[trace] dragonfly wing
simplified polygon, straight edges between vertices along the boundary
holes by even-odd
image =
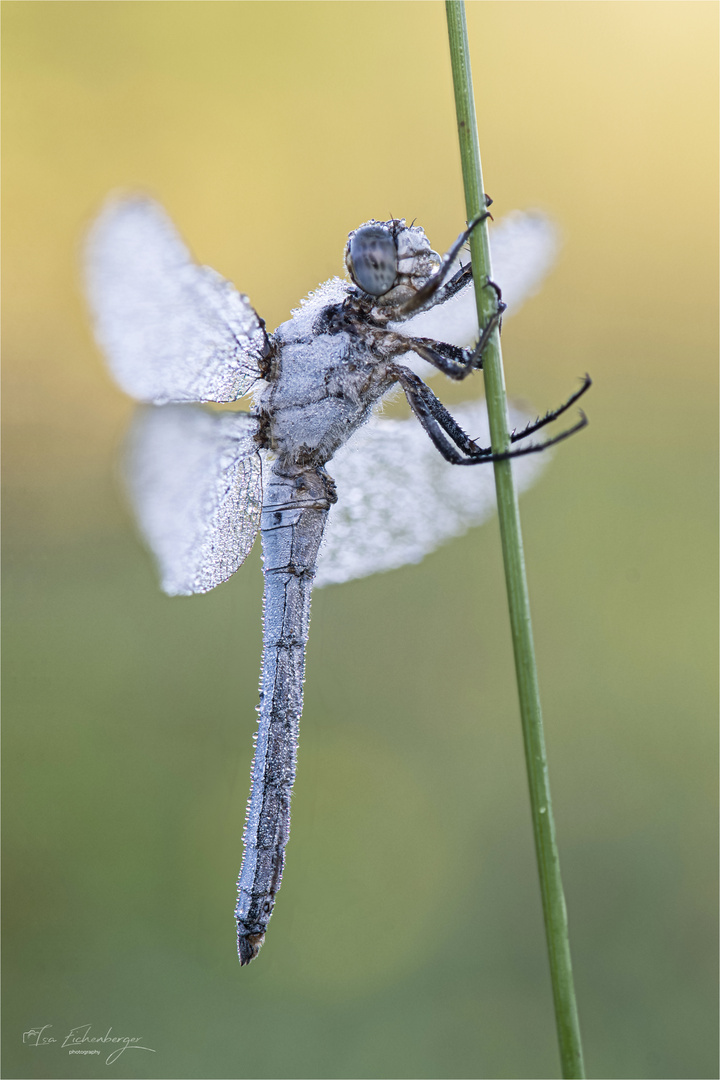
[[[140,410],[131,427],[126,458],[126,476],[132,502],[142,532],[159,565],[162,587],[169,596],[205,592],[231,577],[249,554],[259,526],[262,498],[262,469],[254,438],[258,422],[246,413],[210,412],[200,408],[170,405]]]
[[[507,304],[507,315],[513,314],[529,296],[534,294],[555,260],[558,248],[557,229],[544,214],[515,211],[491,228],[490,238],[493,264],[493,278],[502,290],[503,301]],[[391,324],[392,328],[408,336],[423,336],[464,347],[476,341],[479,336],[474,287],[471,283],[450,299],[426,311],[403,323]],[[423,378],[435,370],[424,364],[422,371]],[[469,257],[466,251],[459,262],[467,262]]]
[[[508,306],[508,314],[516,311],[528,297],[534,295],[543,279],[555,262],[559,248],[559,238],[556,226],[543,213],[515,211],[501,220],[493,230],[491,242],[492,248],[493,274],[503,293],[503,300]]]
[[[316,587],[347,581],[421,561],[423,557],[450,539],[487,520],[496,510],[494,478],[492,466],[460,467],[445,462],[414,417],[406,420],[385,420],[374,417],[334,456],[328,467],[337,484],[339,501],[331,508],[315,580]],[[457,406],[453,411],[460,424],[482,445],[490,445],[485,402],[477,401]],[[512,463],[518,491],[529,487],[543,469],[548,454],[521,457]],[[511,423],[518,428],[530,419],[511,409]]]
[[[110,200],[91,229],[87,243],[86,279],[89,301],[94,316],[96,336],[109,361],[113,375],[123,390],[140,401],[162,404],[168,402],[233,401],[245,394],[260,375],[260,364],[269,347],[263,323],[246,298],[212,269],[196,264],[164,210],[148,197],[123,197]]]

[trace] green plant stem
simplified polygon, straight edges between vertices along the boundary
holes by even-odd
[[[563,892],[551,800],[518,505],[509,459],[494,463],[499,519],[534,832],[562,1071],[564,1078],[585,1077],[571,962],[566,906]],[[463,0],[446,0],[446,8],[467,216],[468,222],[485,209],[485,204],[464,6]],[[510,445],[506,397],[499,332],[494,333],[484,354],[483,366],[492,449],[503,453]],[[471,235],[470,246],[480,326],[486,325],[496,308],[497,299],[494,290],[486,284],[492,277],[487,221],[480,224]]]

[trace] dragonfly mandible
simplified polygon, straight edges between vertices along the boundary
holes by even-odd
[[[481,368],[483,347],[498,327],[507,301],[512,309],[533,289],[553,258],[554,232],[543,216],[519,214],[494,229],[497,285],[488,281],[497,299],[495,316],[479,335],[471,267],[460,256],[477,218],[442,257],[432,250],[423,229],[402,219],[368,222],[350,233],[344,256],[349,279],[334,278],[321,285],[271,334],[246,297],[212,269],[196,264],[161,206],[145,196],[111,198],[90,231],[87,246],[87,288],[97,337],[120,388],[147,406],[136,416],[129,440],[127,478],[141,530],[159,565],[163,589],[170,595],[206,592],[231,576],[244,561],[260,531],[265,585],[263,646],[259,718],[235,914],[240,964],[250,963],[261,947],[283,874],[296,760],[312,588],[411,563],[493,512],[491,472],[459,468],[518,456],[518,484],[525,487],[539,470],[535,454],[584,426],[585,417],[556,437],[535,443],[527,438],[568,409],[589,386],[589,379],[559,408],[513,432],[511,450],[499,455],[477,441],[488,439],[484,411],[478,404],[461,406],[453,417],[419,375],[435,370],[460,380]],[[386,420],[375,415],[383,399],[399,385],[417,420]],[[197,404],[233,402],[249,393],[253,404],[249,412],[210,411]]]

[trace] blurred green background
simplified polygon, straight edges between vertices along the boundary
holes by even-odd
[[[346,232],[368,217],[416,216],[440,251],[460,232],[464,211],[442,3],[36,3],[3,4],[5,473],[5,1074],[14,1077],[551,1077],[558,1066],[495,520],[409,568],[317,593],[314,603],[298,776],[285,880],[263,953],[247,970],[237,966],[232,915],[255,721],[262,589],[258,548],[235,580],[203,598],[163,598],[116,482],[116,459],[133,406],[112,384],[90,335],[77,266],[84,228],[110,188],[141,186],[160,197],[199,258],[245,289],[271,328],[317,283],[339,271]],[[559,223],[564,249],[543,290],[504,329],[508,391],[542,409],[559,401],[591,371],[590,428],[559,450],[543,478],[523,500],[523,519],[552,776],[588,1072],[591,1077],[716,1077],[716,375],[717,5],[706,3],[483,3],[470,3],[468,15],[486,185],[498,211],[539,206]],[[22,1032],[45,1025],[59,1041],[75,1025],[137,1037],[155,1053],[128,1050],[112,1067],[53,1045],[23,1046]],[[440,378],[433,386],[449,405],[481,390]]]

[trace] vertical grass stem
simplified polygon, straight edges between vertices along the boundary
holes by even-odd
[[[563,1078],[585,1077],[571,962],[566,906],[563,892],[551,799],[518,506],[510,460],[494,462],[499,518],[532,816]],[[463,0],[446,0],[446,8],[467,216],[468,222],[485,209],[485,203],[464,6]],[[506,396],[499,333],[494,333],[485,352],[483,365],[492,449],[501,453],[510,446]],[[480,325],[486,325],[495,310],[497,299],[494,290],[486,285],[492,277],[487,221],[474,230],[470,243],[476,298]]]

